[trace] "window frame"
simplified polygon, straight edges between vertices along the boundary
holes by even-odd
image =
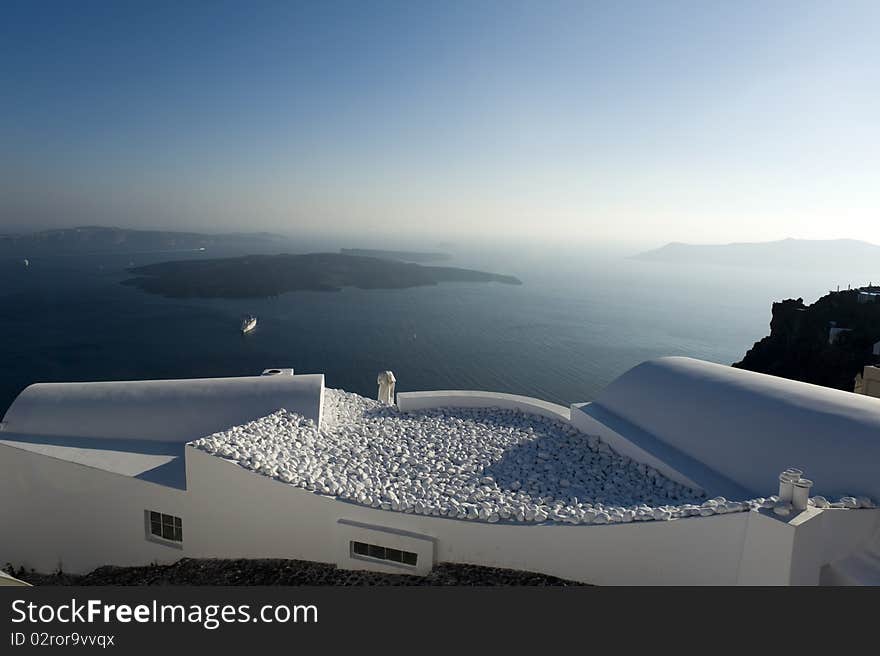
[[[378,545],[357,540],[349,540],[349,546],[350,558],[357,559],[393,566],[411,568],[416,568],[418,565],[418,553],[412,552],[397,548]]]
[[[154,510],[146,509],[144,510],[145,536],[147,540],[171,547],[183,549],[183,540],[182,517]]]

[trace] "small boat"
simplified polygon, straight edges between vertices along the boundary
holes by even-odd
[[[257,323],[257,318],[248,314],[243,320],[241,324],[241,331],[243,335],[250,332],[256,327]]]
[[[29,260],[24,258],[23,263],[25,267],[29,267]]]

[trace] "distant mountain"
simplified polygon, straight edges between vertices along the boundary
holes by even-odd
[[[823,240],[784,239],[779,241],[714,245],[697,245],[674,242],[657,249],[638,254],[633,258],[638,260],[690,264],[705,264],[794,268],[814,268],[818,265],[850,267],[875,261],[880,257],[880,246],[863,241],[849,239]]]
[[[283,243],[287,241],[285,237],[269,233],[240,233],[218,234],[149,230],[138,230],[109,227],[84,226],[66,229],[49,230],[27,234],[0,234],[0,255],[23,257],[46,255],[59,255],[105,253],[132,253],[136,252],[196,250],[230,246],[254,251],[257,246],[264,248],[275,243]]]
[[[522,283],[515,277],[459,268],[427,266],[393,260],[328,253],[316,253],[301,255],[252,255],[244,257],[187,260],[158,263],[129,269],[140,276],[123,282],[149,292],[171,297],[209,297],[238,298],[275,296],[288,291],[310,290],[319,291],[338,291],[345,287],[368,289],[395,289],[434,285],[443,282],[495,282],[518,285]]]
[[[452,255],[442,252],[428,252],[406,251],[386,250],[364,249],[352,249],[342,248],[339,253],[346,255],[372,257],[410,262],[423,262],[442,261],[451,259]]]

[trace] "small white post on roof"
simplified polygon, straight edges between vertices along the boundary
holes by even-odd
[[[795,511],[802,511],[807,509],[810,489],[814,485],[810,479],[800,478],[793,482],[793,488],[792,505]]]
[[[794,468],[788,468],[779,475],[779,501],[790,502],[791,503],[794,491],[794,482],[801,478],[804,472],[802,470]]]
[[[395,386],[396,382],[393,372],[389,371],[384,371],[379,373],[377,380],[378,386],[378,400],[387,405],[393,405],[394,403]]]

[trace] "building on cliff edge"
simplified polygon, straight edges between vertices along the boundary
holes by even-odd
[[[268,369],[270,375],[212,379],[36,384],[23,390],[4,416],[0,444],[0,519],[6,529],[0,544],[0,561],[41,571],[85,572],[102,565],[133,566],[195,558],[289,558],[334,563],[340,567],[420,575],[443,561],[532,571],[593,584],[817,585],[880,583],[880,512],[870,500],[880,498],[880,399],[676,356],[641,363],[615,380],[592,401],[564,407],[529,397],[478,391],[398,392],[395,407],[325,388],[323,375]],[[813,482],[811,502],[801,511],[776,500],[779,473],[792,465],[804,470]],[[500,446],[486,456],[486,440]]]

